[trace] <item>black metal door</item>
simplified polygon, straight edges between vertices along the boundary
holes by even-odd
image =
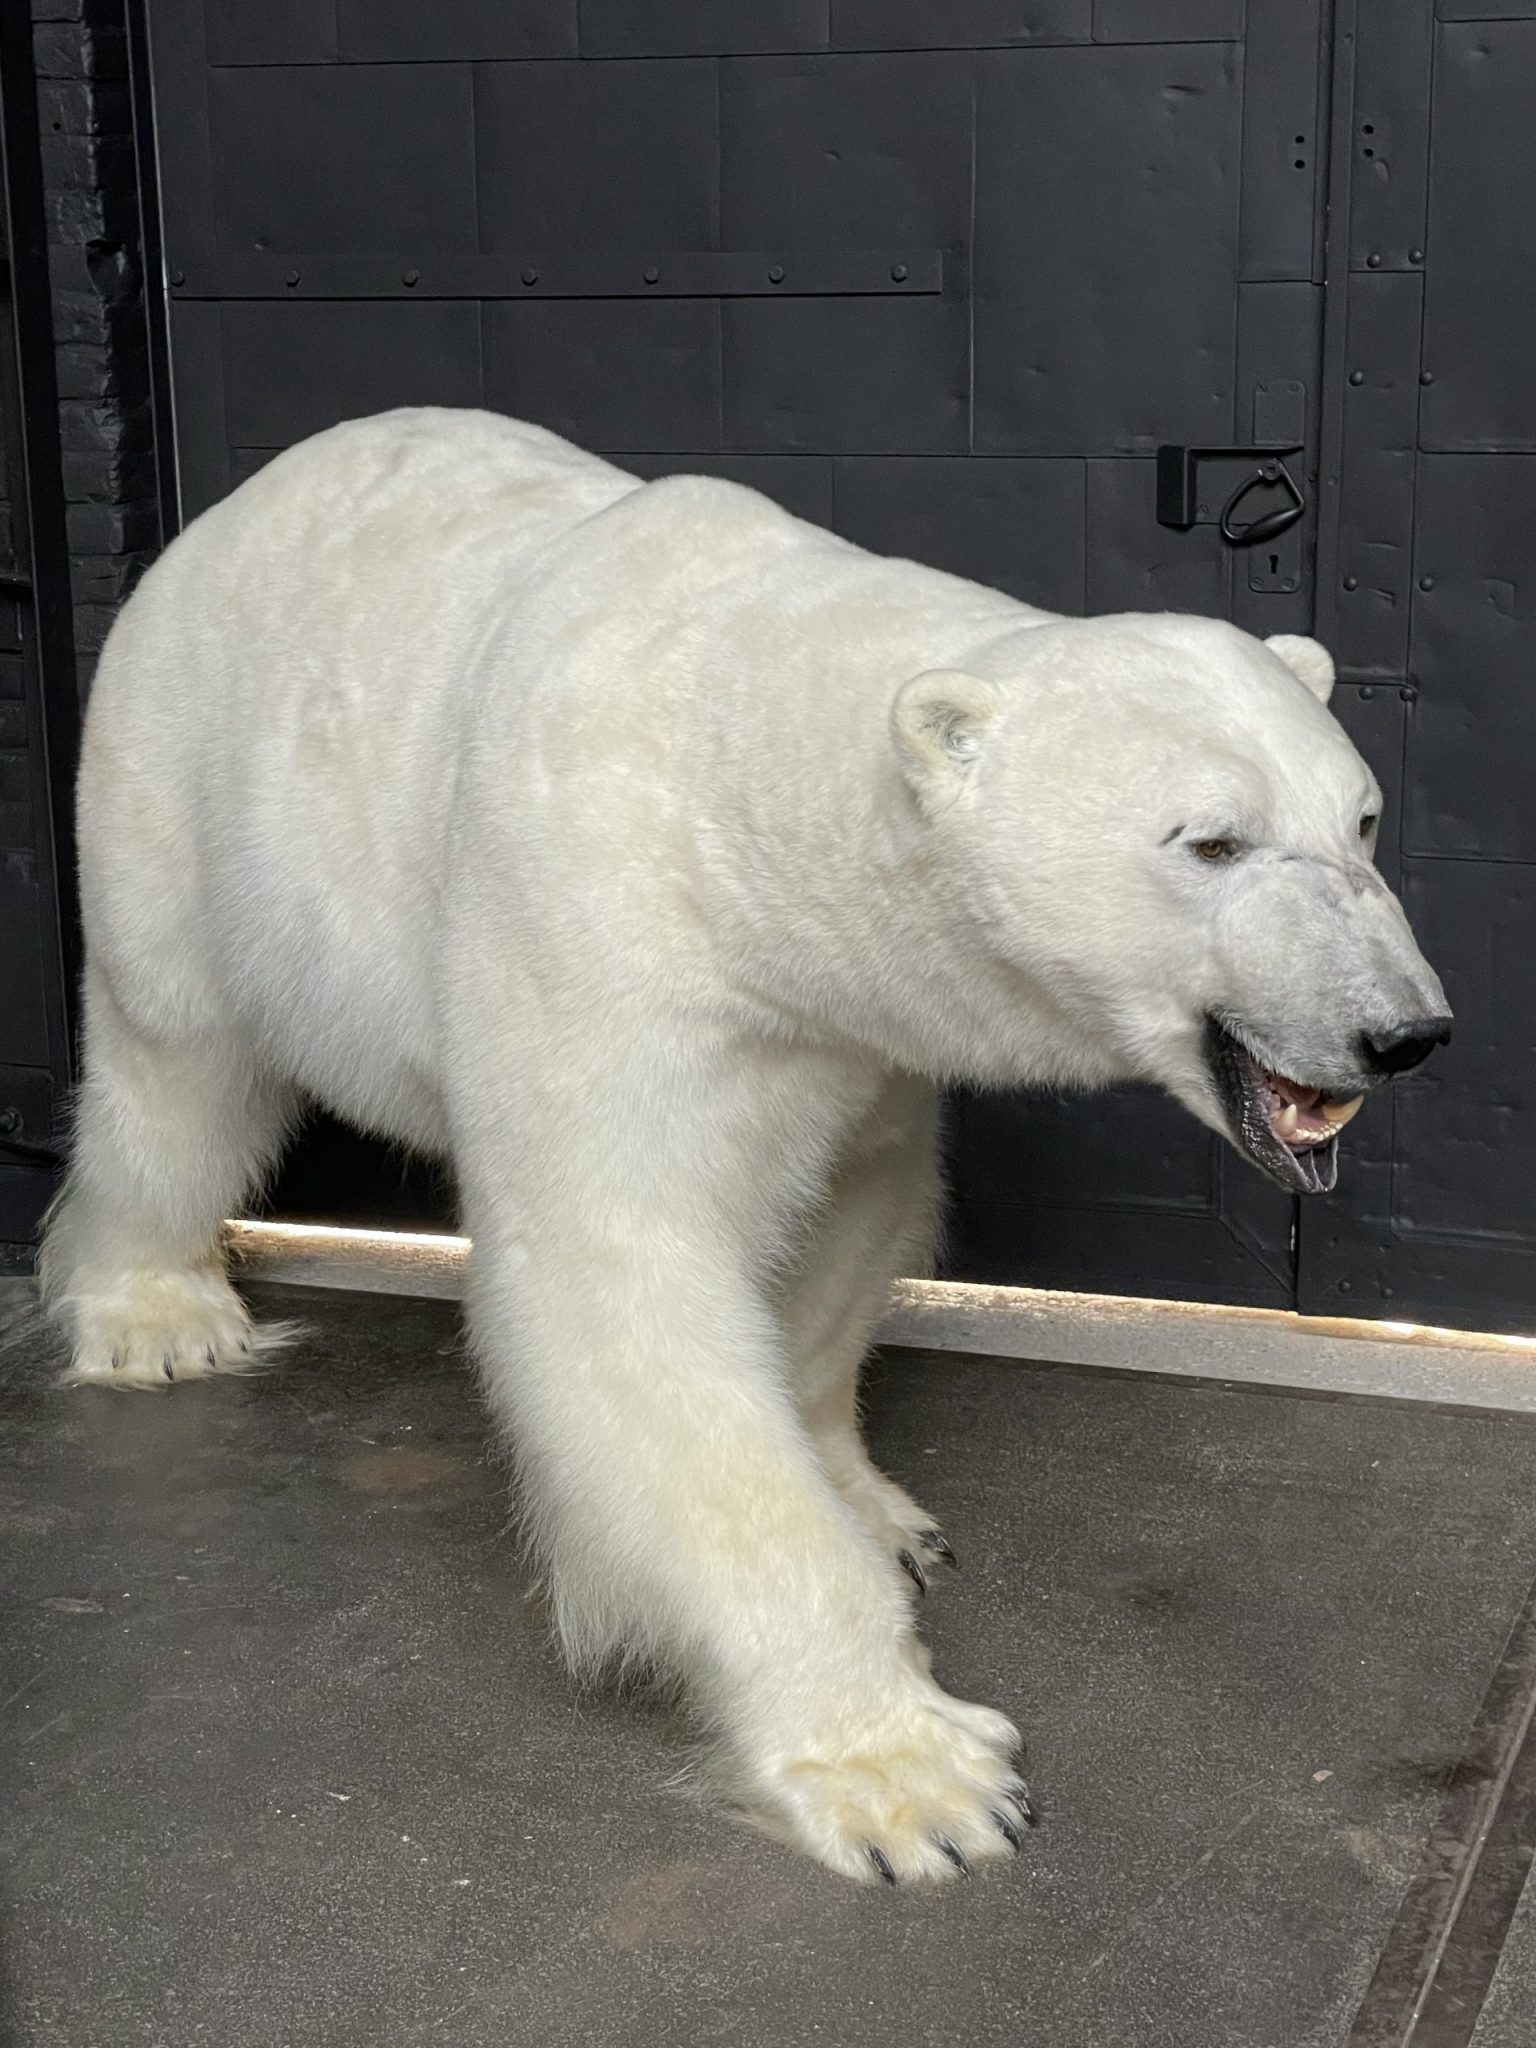
[[[1405,558],[1415,511],[1485,581],[1468,505],[1495,538],[1520,511],[1519,461],[1477,456],[1508,502],[1486,499],[1453,453],[1489,421],[1434,391],[1426,458],[1404,454],[1400,359],[1429,229],[1406,227],[1397,163],[1426,107],[1394,103],[1398,153],[1376,199],[1394,213],[1392,250],[1360,273],[1325,270],[1325,125],[1335,62],[1322,0],[761,0],[537,0],[518,7],[420,0],[149,0],[179,480],[188,517],[292,441],[339,418],[402,402],[483,404],[539,420],[645,474],[690,467],[734,476],[877,550],[908,553],[1066,612],[1168,607],[1226,614],[1259,633],[1312,628],[1316,512],[1270,543],[1235,553],[1209,518],[1248,466],[1229,457],[1202,468],[1203,517],[1182,531],[1156,521],[1157,446],[1302,445],[1292,464],[1311,502],[1324,454],[1324,620],[1350,662],[1340,708],[1388,779],[1409,752],[1407,887],[1454,985],[1471,901],[1518,922],[1518,791],[1473,819],[1444,792],[1488,683],[1480,632],[1509,660],[1524,584],[1512,564],[1464,606],[1446,548],[1413,616],[1444,710],[1410,704],[1406,582],[1369,648],[1333,604],[1357,504],[1394,507],[1390,546]],[[1296,1211],[1169,1103],[1135,1091],[1089,1103],[980,1098],[955,1104],[953,1272],[982,1279],[1291,1306],[1297,1299]],[[1474,1048],[1362,1123],[1342,1192],[1302,1239],[1301,1298],[1381,1314],[1374,1279],[1416,1230],[1492,1245],[1488,1219],[1507,1212],[1460,1142],[1467,1118],[1520,1121],[1506,1049],[1479,1061],[1477,1022],[1463,1027]],[[1341,324],[1374,320],[1392,364],[1347,387]],[[1376,40],[1405,16],[1404,46],[1430,48],[1430,0],[1374,0]],[[1502,775],[1513,778],[1528,710],[1513,684],[1500,697]],[[1476,122],[1488,74],[1436,105],[1436,123]],[[1450,1165],[1427,1169],[1419,1135],[1438,1114],[1451,1117]],[[1477,373],[1528,407],[1511,352]],[[1358,141],[1340,96],[1334,185]],[[1353,25],[1336,38],[1341,91],[1353,91]],[[1536,1292],[1524,1278],[1506,1288],[1506,1321]],[[1427,1298],[1474,1312],[1447,1276]],[[1525,963],[1505,967],[1511,1023]],[[1441,211],[1477,199],[1436,183]],[[1443,305],[1465,291],[1450,256]],[[1324,384],[1324,296],[1334,325]]]
[[[1319,629],[1339,653],[1358,721],[1395,777],[1396,862],[1405,899],[1457,1011],[1456,1041],[1442,1063],[1394,1090],[1393,1114],[1362,1119],[1351,1170],[1332,1203],[1303,1211],[1300,1303],[1305,1309],[1525,1332],[1536,1330],[1536,431],[1536,233],[1536,0],[1446,0],[1405,8],[1396,0],[1349,0],[1340,7],[1333,178],[1339,243],[1330,266],[1325,507],[1318,600]]]

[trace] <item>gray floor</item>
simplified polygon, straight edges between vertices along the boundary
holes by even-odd
[[[572,1695],[519,1565],[450,1303],[272,1291],[270,1304],[308,1319],[310,1338],[268,1376],[143,1397],[59,1392],[22,1283],[0,1286],[0,1699],[4,2037],[12,2044],[411,2048],[417,2043],[776,2048],[802,2043],[1087,2048],[1341,2048],[1473,1715],[1536,1570],[1536,1421],[913,1353],[888,1357],[872,1391],[872,1433],[882,1460],[942,1517],[963,1561],[928,1604],[938,1674],[1026,1726],[1043,1820],[1016,1866],[940,1893],[858,1891],[718,1818],[671,1785],[685,1731],[661,1706]],[[1505,1955],[1477,2048],[1529,2042],[1536,1953],[1527,1915]]]

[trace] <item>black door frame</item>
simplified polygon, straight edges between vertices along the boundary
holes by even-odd
[[[24,1267],[57,1170],[57,1121],[74,1076],[75,1004],[80,955],[73,861],[73,790],[79,731],[74,634],[35,54],[29,8],[0,8],[0,260],[6,264],[4,360],[0,365],[0,429],[13,474],[14,563],[0,572],[0,608],[14,611],[22,673],[21,720],[9,743],[25,751],[33,846],[0,853],[9,881],[37,891],[38,959],[11,962],[18,975],[41,973],[48,1065],[0,1068],[0,1270]]]

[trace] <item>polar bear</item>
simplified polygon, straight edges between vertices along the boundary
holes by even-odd
[[[1017,1847],[1029,1810],[1009,1721],[940,1689],[914,1625],[914,1578],[947,1547],[931,1516],[871,1466],[860,1439],[855,1380],[893,1275],[921,1271],[937,1226],[936,1088],[1156,1082],[1288,1189],[1331,1185],[1339,1129],[1365,1093],[1447,1036],[1446,999],[1371,859],[1380,792],[1325,705],[1333,668],[1318,645],[1178,615],[1061,619],[912,562],[875,558],[730,483],[682,475],[646,484],[534,427],[478,413],[410,409],[337,427],[284,454],[188,528],[144,579],[109,637],[89,711],[78,794],[85,935],[84,1066],[71,1168],[44,1246],[44,1287],[70,1327],[75,1382],[157,1388],[247,1364],[253,1337],[221,1262],[220,1227],[271,1166],[304,1099],[453,1164],[473,1245],[468,1316],[489,1405],[514,1447],[529,1532],[573,1666],[640,1660],[681,1676],[739,1805],[829,1867],[869,1882],[947,1878]]]

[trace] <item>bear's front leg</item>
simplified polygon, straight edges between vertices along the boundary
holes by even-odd
[[[463,1179],[475,1248],[470,1297],[475,1343],[491,1401],[516,1450],[526,1514],[572,1662],[581,1669],[627,1657],[677,1673],[714,1733],[731,1790],[762,1825],[836,1870],[867,1882],[947,1878],[1016,1849],[1027,1810],[1013,1765],[1019,1737],[1002,1714],[951,1698],[930,1678],[898,1572],[871,1530],[831,1483],[796,1407],[779,1325],[746,1257],[729,1179],[715,1177],[708,1150],[687,1148],[688,1175],[667,1174],[689,1112],[678,1104],[675,1118],[650,1123],[647,1139],[620,1113],[536,1150],[548,1170],[524,1168],[514,1196],[502,1166],[471,1161]]]

